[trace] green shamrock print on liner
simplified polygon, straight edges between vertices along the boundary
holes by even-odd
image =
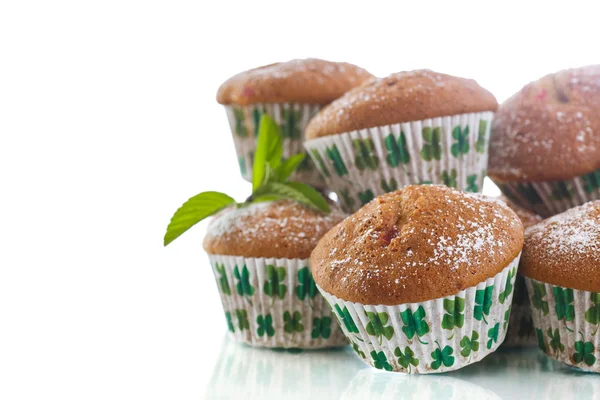
[[[347,207],[351,208],[353,207],[355,203],[354,199],[350,196],[349,189],[348,190],[347,188],[340,191],[340,195],[342,203],[346,205]]]
[[[388,184],[385,179],[381,179],[381,186],[382,190],[386,193],[397,190],[398,186],[397,181],[393,178],[391,178]]]
[[[313,165],[311,163],[310,157],[306,156],[305,157],[302,161],[301,161],[296,170],[297,171],[310,171],[313,169]],[[285,160],[286,159],[282,160],[285,161]]]
[[[538,342],[538,347],[545,353],[547,352],[547,348],[545,342],[543,332],[540,328],[536,328],[536,334]]]
[[[361,171],[367,169],[376,170],[379,164],[379,160],[375,153],[375,148],[373,140],[369,138],[370,139],[354,139],[352,142],[355,154],[355,166]]]
[[[414,352],[407,346],[403,354],[400,347],[396,347],[394,351],[394,355],[398,358],[398,362],[402,367],[407,368],[410,374],[411,369],[411,365],[415,367],[419,365],[419,360],[414,357]]]
[[[274,335],[275,331],[272,325],[273,320],[271,314],[264,315],[259,315],[256,320],[257,326],[258,324],[257,330],[257,334],[261,337],[266,334],[268,337],[272,337]]]
[[[260,123],[260,121],[262,117],[263,113],[257,108],[255,108],[252,113],[253,117],[254,127],[254,136],[258,138]]]
[[[471,352],[477,352],[479,349],[479,335],[477,331],[472,331],[471,337],[465,336],[461,339],[460,344],[462,348],[461,355],[466,358],[470,356]]]
[[[335,304],[335,310],[339,317],[341,321],[349,333],[360,333],[350,314],[347,307],[342,308],[337,304]]]
[[[467,176],[467,184],[466,191],[468,192],[477,193],[479,190],[477,183],[478,176],[476,174]]]
[[[330,337],[331,333],[331,317],[324,317],[322,318],[313,318],[313,327],[311,335],[312,339],[316,339],[320,336],[326,339]]]
[[[254,293],[254,289],[249,280],[250,276],[248,268],[244,265],[242,269],[241,275],[237,265],[234,269],[234,277],[239,281],[236,285],[236,289],[238,294],[242,296],[246,296],[251,297]]]
[[[451,147],[451,152],[454,157],[457,158],[460,156],[469,152],[470,147],[468,139],[469,130],[469,126],[466,126],[462,131],[460,126],[456,126],[452,132],[452,136],[456,141]]]
[[[326,148],[326,155],[332,162],[335,173],[339,176],[347,175],[348,171],[341,156],[336,144],[330,148]]]
[[[584,189],[587,193],[591,193],[600,190],[600,169],[595,171],[587,174],[583,176],[584,184]]]
[[[264,284],[264,290],[265,294],[274,298],[278,297],[283,300],[287,291],[287,286],[283,282],[286,276],[286,271],[284,267],[276,267],[272,265],[266,265],[267,270],[266,275],[267,275],[267,279]]]
[[[573,189],[569,186],[567,182],[563,181],[557,181],[552,184],[553,187],[551,195],[552,199],[556,200],[571,199],[573,196]]]
[[[558,320],[573,321],[575,317],[575,312],[573,303],[574,301],[574,294],[573,289],[564,289],[560,287],[553,287],[553,291],[555,298],[555,309]]]
[[[297,332],[303,332],[304,328],[301,320],[302,316],[300,312],[296,311],[292,314],[288,311],[286,311],[283,316],[284,318],[284,331],[288,333]]]
[[[318,291],[315,283],[311,273],[308,267],[303,267],[298,272],[298,278],[299,284],[296,288],[296,294],[299,300],[303,300],[307,297],[313,300]]]
[[[480,120],[479,122],[478,137],[477,141],[475,145],[476,151],[480,153],[485,153],[486,148],[486,144],[485,135],[487,128],[487,124],[488,122],[484,120]]]
[[[457,188],[457,173],[456,169],[452,169],[449,175],[447,171],[443,171],[441,177],[443,184],[449,187],[456,188]]]
[[[244,120],[245,118],[244,113],[242,109],[234,108],[232,108],[234,118],[235,122],[235,126],[234,130],[237,135],[241,137],[247,137],[248,134],[246,126],[244,124]]]
[[[391,371],[393,370],[390,364],[389,364],[384,352],[383,351],[377,352],[374,349],[370,354],[374,362],[374,367],[378,369],[382,369],[387,371]]]
[[[491,350],[493,343],[497,343],[500,325],[500,323],[496,323],[493,327],[488,330],[488,337],[487,348]]]
[[[366,329],[367,333],[372,336],[376,336],[379,340],[380,345],[381,344],[384,336],[388,340],[390,340],[394,334],[394,330],[393,326],[385,326],[389,321],[389,315],[384,312],[379,313],[373,312],[365,312],[370,322],[367,324]]]
[[[511,310],[511,307],[513,306],[509,306],[504,315],[504,320],[503,329],[506,331],[508,327]]]
[[[366,358],[365,353],[359,348],[357,343],[353,342],[351,342],[352,344],[352,348],[356,354],[360,357],[364,359]]]
[[[424,345],[428,343],[421,341],[420,337],[424,336],[425,334],[429,333],[430,329],[428,323],[423,319],[426,317],[426,313],[423,307],[419,306],[415,312],[413,313],[411,309],[407,309],[399,314],[404,325],[401,329],[410,341],[417,333],[417,340]]]
[[[438,347],[435,351],[430,354],[434,360],[431,364],[431,368],[435,370],[439,369],[443,365],[446,367],[451,367],[454,363],[455,359],[452,355],[454,350],[449,346],[445,346],[443,350],[441,348],[438,342],[435,342]]]
[[[543,312],[543,315],[548,315],[549,309],[548,302],[544,298],[546,295],[546,289],[544,284],[532,281],[533,292],[532,300],[532,304],[534,308],[539,310]]]
[[[225,312],[226,321],[227,321],[228,330],[233,333],[235,331],[232,319],[232,316],[230,312]]]
[[[527,199],[529,203],[536,204],[543,204],[543,201],[537,192],[534,187],[528,184],[523,184],[519,183],[517,186],[517,190],[521,195]],[[503,190],[504,193],[511,192],[509,191]]]
[[[218,283],[222,293],[226,295],[231,295],[231,291],[228,283],[224,264],[218,265],[220,264],[216,263],[215,268],[219,274]]]
[[[448,299],[444,299],[443,304],[444,309],[447,313],[443,316],[441,325],[443,329],[450,330],[454,329],[454,327],[462,328],[464,321],[464,316],[465,302],[464,298],[456,297],[454,300]]]
[[[594,365],[596,361],[596,357],[594,356],[595,348],[593,342],[584,342],[584,336],[580,331],[579,333],[581,336],[582,340],[575,342],[574,346],[575,352],[573,355],[573,359],[574,363],[578,364],[584,362],[589,366]]]
[[[298,140],[301,138],[300,123],[302,118],[300,110],[282,109],[282,116],[281,133],[282,137],[294,140]]]
[[[474,311],[473,315],[476,320],[481,321],[482,319],[487,326],[488,323],[485,316],[489,316],[492,304],[493,304],[493,296],[494,284],[481,290],[477,290],[475,296],[475,304]]]
[[[237,309],[236,311],[235,309],[236,316],[238,320],[238,327],[240,331],[242,331],[246,329],[249,329],[249,323],[248,319],[247,310],[241,309]]]
[[[428,127],[424,127],[422,130],[422,138],[425,143],[422,148],[420,154],[422,159],[426,161],[437,160],[441,160],[441,155],[442,151],[441,144],[441,128],[439,127],[434,128]]]
[[[370,189],[366,189],[366,190],[362,192],[358,192],[358,196],[360,201],[362,205],[364,205],[368,203],[372,200],[374,199],[374,195],[372,191]]]
[[[600,322],[600,293],[591,293],[590,298],[593,304],[585,313],[584,317],[587,322],[591,324],[598,325]],[[591,334],[595,336],[597,329]]]
[[[328,168],[326,166],[324,161],[317,149],[311,149],[310,152],[314,160],[318,166],[321,173],[326,177],[330,177],[330,173]]]
[[[392,167],[396,167],[400,164],[407,164],[410,160],[410,155],[408,151],[407,144],[406,136],[404,132],[401,132],[397,140],[391,132],[384,140],[385,146],[389,153],[386,159],[387,163]]]
[[[240,172],[242,176],[246,176],[247,172],[245,161],[245,159],[243,156],[239,156],[238,159],[238,161]]]
[[[504,291],[502,291],[499,295],[499,300],[501,304],[504,304],[505,300],[508,299],[513,289],[512,279],[516,276],[516,268],[514,268],[508,272]]]
[[[555,329],[553,334],[551,327],[547,329],[547,334],[550,339],[550,347],[554,350],[557,355],[559,351],[562,352],[564,351],[564,344],[562,344],[559,330]]]

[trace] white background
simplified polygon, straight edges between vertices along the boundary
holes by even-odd
[[[597,6],[571,1],[562,3],[458,2],[392,2],[263,2],[114,0],[94,1],[49,1],[3,0],[0,7],[0,399],[59,398],[63,399],[202,398],[218,355],[225,328],[214,280],[201,245],[205,223],[194,228],[167,248],[162,248],[162,236],[173,212],[184,200],[203,190],[221,190],[243,200],[250,187],[241,180],[224,111],[214,100],[218,86],[233,74],[258,65],[294,58],[314,57],[353,62],[380,76],[421,67],[473,78],[503,101],[527,82],[557,69],[599,62]]]

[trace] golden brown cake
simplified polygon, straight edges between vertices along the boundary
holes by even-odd
[[[232,104],[241,105],[247,105],[261,103],[294,103],[324,105],[329,103],[351,89],[374,77],[365,70],[352,64],[340,62],[333,62],[310,58],[293,60],[282,63],[276,63],[249,70],[235,75],[220,86],[217,95],[217,101],[221,104],[228,105]]]
[[[352,90],[322,110],[309,124],[306,131],[307,140],[329,135],[353,131],[360,129],[443,116],[484,111],[495,111],[498,105],[494,96],[488,91],[477,84],[474,80],[461,78],[426,70],[395,73],[385,78],[376,79]]]
[[[587,291],[600,292],[600,201],[587,203],[550,218],[526,230],[524,247],[519,272],[523,275],[538,281],[569,288]]]
[[[570,179],[600,169],[600,94],[600,66],[596,65],[574,69],[570,69],[547,75],[536,81],[529,83],[500,106],[493,122],[490,150],[490,157],[488,174],[497,182],[515,181],[520,182],[534,182]]]
[[[307,259],[320,238],[346,216],[335,205],[330,204],[332,213],[325,214],[289,200],[256,203],[240,208],[228,208],[215,217],[209,226],[203,243],[205,251],[210,254],[228,255],[249,257],[303,259]]]
[[[315,282],[325,291],[343,300],[367,304],[394,305],[426,301],[455,294],[496,275],[511,263],[520,253],[523,245],[523,226],[516,214],[502,202],[474,194],[468,194],[442,186],[432,185],[417,185],[379,196],[327,233],[319,242],[311,256],[311,266]]]
[[[544,220],[542,217],[518,205],[510,200],[504,196],[500,196],[499,199],[507,204],[515,213],[519,218],[523,224],[524,228],[530,227]]]

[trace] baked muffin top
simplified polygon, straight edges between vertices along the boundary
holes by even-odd
[[[309,140],[324,136],[354,131],[360,129],[459,114],[484,111],[495,111],[498,105],[496,99],[490,92],[478,85],[476,81],[425,70],[395,73],[385,78],[375,79],[350,91],[319,112],[307,126],[306,136]]]
[[[292,201],[286,200],[256,203],[240,208],[233,207],[226,209],[217,215],[210,223],[203,245],[206,252],[210,254],[226,255],[261,258],[307,259],[320,238],[330,229],[344,218],[345,214],[336,205],[330,204],[331,214],[326,214]]]
[[[490,145],[490,157],[488,173],[495,181],[542,181],[570,179],[600,169],[600,86],[600,65],[595,65],[574,69],[564,70],[544,77],[527,85],[501,105],[493,121]]]
[[[329,103],[351,89],[374,77],[369,72],[355,65],[342,62],[333,62],[310,58],[308,59],[297,59],[282,63],[276,63],[249,70],[238,74],[229,79],[220,86],[217,95],[217,101],[221,104],[247,105],[261,103],[295,103],[324,105]]]
[[[499,199],[507,204],[515,213],[519,218],[523,224],[524,228],[530,227],[544,220],[542,217],[518,205],[510,200],[504,196],[500,196]]]
[[[452,295],[494,276],[510,264],[521,251],[523,243],[523,226],[516,214],[502,202],[479,195],[465,193],[439,185],[414,185],[379,196],[327,233],[319,242],[311,256],[311,268],[316,283],[327,292],[343,300],[372,305],[394,305],[425,301]]]
[[[539,281],[569,288],[588,291],[600,292],[600,201],[594,201],[583,205],[554,216],[526,230],[524,248],[520,266],[520,273],[525,276]]]

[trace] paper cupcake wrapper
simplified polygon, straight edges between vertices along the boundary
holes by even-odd
[[[342,300],[318,288],[336,312],[341,327],[358,356],[369,365],[382,370],[409,373],[431,373],[451,371],[478,361],[494,351],[504,339],[508,325],[515,278],[520,255],[499,273],[476,286],[468,288],[452,296],[421,302],[394,306],[378,305],[366,305]]]
[[[505,340],[502,346],[507,348],[510,347],[535,347],[537,344],[537,339],[533,323],[526,284],[523,276],[517,275],[514,288],[514,293],[511,310],[509,325]]]
[[[525,208],[530,210],[545,218],[564,212],[571,208],[581,205],[587,202],[600,199],[600,169],[591,173],[569,180],[541,182],[527,182],[523,183],[511,182],[496,182],[503,193],[514,202]]]
[[[293,259],[252,258],[218,255],[209,255],[210,260],[219,290],[229,330],[237,340],[255,346],[293,348],[317,348],[341,346],[347,345],[347,341],[335,322],[335,319],[328,305],[318,292],[309,268],[309,260]]]
[[[345,211],[354,212],[376,196],[412,184],[421,184],[425,183],[444,184],[464,191],[481,192],[488,160],[488,144],[493,112],[481,112],[435,118],[358,130],[319,138],[305,142],[305,146],[330,189],[337,193]]]
[[[276,103],[272,104],[257,104],[246,106],[225,106],[235,145],[240,170],[243,178],[248,181],[252,181],[252,172],[260,119],[263,114],[269,115],[280,127],[283,140],[283,156],[286,158],[305,151],[303,145],[305,128],[312,117],[320,110],[321,106],[308,104]],[[320,188],[324,186],[324,182],[320,174],[316,169],[311,159],[308,155],[292,176],[291,179],[309,184]]]
[[[562,287],[526,278],[527,287],[532,310],[532,314],[539,348],[548,356],[564,363],[587,371],[600,372],[600,302],[600,293],[591,292]]]

